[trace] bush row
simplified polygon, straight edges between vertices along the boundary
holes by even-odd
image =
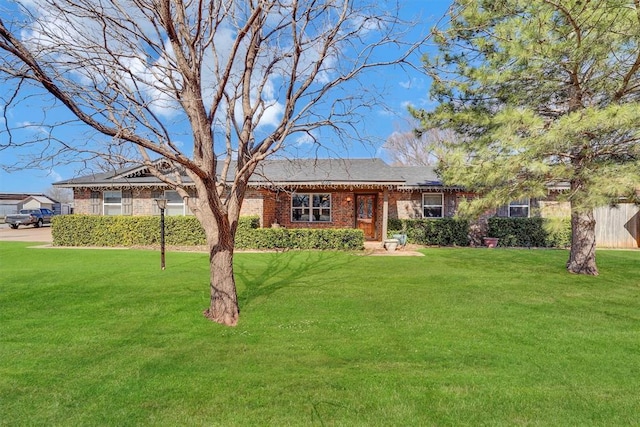
[[[54,217],[52,231],[54,246],[151,246],[160,244],[160,218],[156,216],[109,216],[64,215]],[[236,248],[241,249],[326,249],[357,250],[363,248],[364,236],[359,229],[313,229],[259,228],[259,217],[241,217],[236,235]],[[567,247],[570,243],[571,232],[569,219],[525,218],[495,218],[488,219],[488,236],[499,238],[499,247]],[[409,242],[422,245],[455,246],[469,246],[469,221],[452,218],[437,219],[390,219],[388,223],[389,236],[400,233],[406,234]],[[185,246],[206,244],[204,231],[194,216],[170,216],[165,218],[165,241],[167,245]]]
[[[53,244],[57,246],[152,246],[160,244],[160,216],[104,216],[82,215],[63,215],[54,217],[52,229]],[[236,249],[270,249],[274,248],[301,249],[334,249],[351,250],[363,248],[364,237],[362,231],[350,229],[339,230],[335,229],[318,230],[312,229],[260,229],[258,216],[240,217],[236,237]],[[165,244],[179,246],[206,245],[205,234],[198,220],[192,216],[166,216],[165,221]]]
[[[441,218],[439,219],[390,219],[388,223],[389,235],[401,233],[407,235],[408,242],[421,245],[456,246],[469,246],[469,222],[465,220],[453,218]]]
[[[562,248],[570,246],[571,234],[571,225],[569,219],[561,218],[542,218],[538,217],[526,218],[507,218],[493,217],[488,220],[488,236],[499,238],[498,245],[504,247],[551,247]]]
[[[359,250],[364,248],[364,235],[361,229],[299,229],[277,228],[260,228],[258,229],[253,229],[248,232],[242,232],[238,231],[236,235],[236,248],[241,249],[304,249],[329,250],[333,249],[342,250]]]
[[[570,246],[571,232],[570,220],[563,218],[511,218],[493,217],[488,220],[487,236],[499,238],[499,246],[506,247],[552,247],[562,248]],[[423,245],[454,246],[468,246],[470,242],[470,224],[466,220],[451,218],[444,218],[440,219],[389,219],[388,224],[389,236],[400,233],[407,235],[408,242]]]
[[[104,216],[82,215],[63,215],[52,218],[52,230],[53,244],[57,246],[105,246],[110,247],[117,246],[156,245],[160,243],[160,216]],[[205,245],[206,241],[204,233],[199,223],[195,217],[179,217],[167,216],[165,220],[165,241],[167,245]]]

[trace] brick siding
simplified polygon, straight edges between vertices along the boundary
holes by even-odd
[[[327,222],[306,222],[292,221],[291,214],[291,193],[287,192],[266,192],[264,207],[264,222],[263,226],[267,227],[276,222],[282,226],[293,228],[353,228],[355,225],[355,193],[352,191],[332,191],[324,189],[315,189],[311,188],[298,193],[327,193],[331,194],[331,221]],[[381,212],[381,204],[378,211]]]

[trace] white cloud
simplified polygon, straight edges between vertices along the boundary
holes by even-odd
[[[312,132],[308,133],[303,133],[298,136],[295,140],[295,144],[298,146],[312,145],[317,139],[317,133],[315,132]]]
[[[18,122],[17,121],[16,126],[24,130],[29,130],[35,133],[43,135],[49,134],[48,133],[47,129],[43,126],[41,124],[28,121],[21,121],[23,122]]]
[[[412,101],[402,101],[400,105],[401,105],[401,108],[405,110],[409,108],[410,107],[414,107],[414,105]]]
[[[51,178],[54,182],[57,181],[61,181],[63,178],[59,173],[52,169],[48,171],[47,176],[49,178]]]
[[[398,82],[399,86],[405,89],[410,90],[426,90],[426,87],[425,80],[422,78],[413,77],[408,80]]]
[[[257,126],[277,126],[280,122],[282,115],[284,111],[284,107],[281,103],[277,102],[273,102],[265,106],[264,113],[261,118]]]
[[[431,110],[437,107],[438,103],[428,98],[420,98],[419,101],[419,107],[426,110]]]

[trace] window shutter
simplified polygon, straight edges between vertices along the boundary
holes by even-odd
[[[457,202],[455,194],[451,194],[446,193],[444,196],[445,212],[443,213],[443,217],[452,217],[455,215],[457,207]]]
[[[539,217],[541,216],[539,199],[535,198],[531,198],[533,199],[530,199],[530,207],[529,216],[532,217],[534,216]]]
[[[102,205],[101,200],[101,193],[97,191],[91,191],[90,200],[90,214],[95,215],[101,215],[102,213],[102,208],[101,210]]]
[[[132,215],[133,201],[132,191],[130,190],[124,190],[122,193],[122,214],[125,215]]]

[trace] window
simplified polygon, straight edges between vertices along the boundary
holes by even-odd
[[[443,218],[443,193],[423,193],[423,217],[428,218]]]
[[[530,199],[525,199],[521,200],[510,202],[509,207],[509,217],[529,217]]]
[[[185,215],[185,205],[184,201],[177,191],[168,190],[164,192],[164,198],[167,199],[167,207],[164,213],[169,216],[171,215],[175,216],[180,215]]]
[[[292,194],[292,222],[331,222],[331,194],[315,194]]]
[[[103,204],[103,209],[104,215],[122,215],[122,191],[104,191],[103,196],[104,197]]]

